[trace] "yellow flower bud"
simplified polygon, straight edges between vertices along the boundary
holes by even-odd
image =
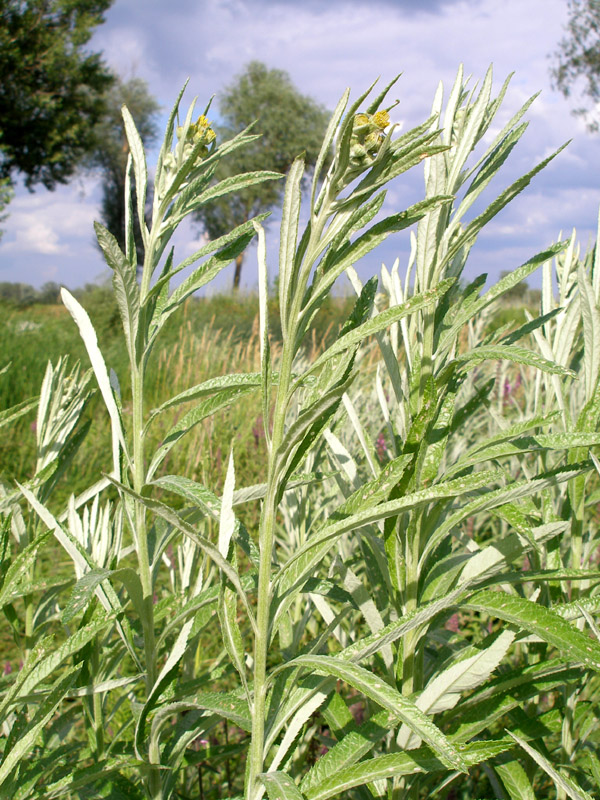
[[[369,123],[369,116],[365,113],[360,113],[354,116],[353,127],[356,128],[365,125]]]
[[[372,121],[376,126],[382,130],[390,124],[390,118],[388,112],[384,110],[381,110],[372,115]]]
[[[378,151],[382,141],[383,137],[381,131],[376,131],[378,132],[373,132],[367,135],[364,142],[364,145],[368,151]]]

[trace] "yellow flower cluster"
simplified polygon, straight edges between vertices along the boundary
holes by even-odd
[[[353,170],[367,168],[377,155],[385,136],[384,130],[390,123],[389,113],[383,109],[372,114],[362,113],[355,115],[353,123],[353,128],[350,147],[350,165]]]
[[[163,197],[168,191],[176,174],[188,160],[193,151],[196,150],[196,161],[191,167],[188,163],[186,170],[186,174],[198,166],[201,161],[209,155],[209,146],[216,141],[216,135],[209,121],[204,115],[200,115],[197,121],[187,126],[178,126],[176,130],[177,143],[173,151],[166,153],[163,162],[164,177],[156,188],[159,197]]]
[[[202,144],[199,154],[199,158],[204,158],[208,153],[208,145],[215,141],[216,135],[208,119],[202,114],[195,123],[190,124],[186,132],[183,126],[178,127],[176,133],[179,140],[178,149],[182,144],[182,140],[185,132],[185,138],[183,142],[183,153],[185,159],[189,154],[197,145]]]

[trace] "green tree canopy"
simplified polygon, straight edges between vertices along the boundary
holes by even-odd
[[[554,85],[566,97],[570,97],[576,85],[580,86],[583,95],[594,107],[600,100],[600,0],[569,0],[569,18],[566,35],[559,44],[559,48],[555,55],[556,63],[552,70]],[[574,109],[574,113],[585,117],[591,130],[598,130],[599,126],[598,119],[585,107]]]
[[[29,189],[39,182],[51,189],[71,176],[94,142],[94,127],[105,111],[105,93],[115,79],[98,54],[86,52],[84,48],[96,26],[104,21],[103,15],[114,0],[0,0],[0,178],[12,179],[16,173],[22,173]]]
[[[129,150],[121,112],[122,105],[126,105],[132,116],[143,142],[146,147],[156,139],[158,131],[156,121],[159,105],[156,100],[149,92],[147,82],[135,77],[126,81],[117,79],[106,95],[107,105],[104,115],[94,130],[94,139],[90,153],[85,162],[87,166],[100,171],[102,183],[101,221],[114,234],[124,251],[125,247],[125,175]],[[143,254],[137,214],[133,218],[135,238],[138,249],[138,264],[142,264]]]
[[[329,119],[329,113],[311,98],[300,94],[285,71],[269,68],[261,62],[253,61],[220,95],[218,99],[221,123],[213,126],[220,140],[230,138],[257,120],[256,131],[263,135],[246,147],[237,150],[219,163],[214,180],[219,180],[238,173],[267,169],[285,174],[297,156],[304,151],[308,168],[315,164]],[[218,199],[202,208],[196,217],[211,238],[217,238],[255,215],[269,210],[280,201],[284,189],[283,182],[269,181]],[[236,261],[234,288],[239,288],[243,258],[243,253]]]

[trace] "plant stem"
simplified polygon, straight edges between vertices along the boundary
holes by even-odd
[[[257,800],[264,793],[258,777],[263,770],[264,752],[264,724],[266,696],[266,670],[269,639],[271,566],[279,485],[276,464],[276,456],[283,439],[287,397],[291,374],[291,360],[288,354],[290,349],[285,343],[275,408],[269,463],[268,486],[261,517],[259,537],[260,558],[257,607],[257,630],[254,646],[254,701],[252,711],[252,735],[249,756],[246,796],[247,800]]]
[[[136,502],[134,509],[135,535],[139,570],[143,599],[143,615],[141,620],[143,633],[146,674],[146,697],[149,697],[156,681],[157,671],[156,666],[156,648],[154,624],[153,590],[148,548],[145,506]],[[143,394],[144,372],[142,364],[132,365],[133,440],[132,444],[133,454],[133,487],[137,495],[141,493],[145,480],[143,417]],[[151,747],[149,753],[150,765],[147,775],[146,785],[148,796],[154,800],[160,800],[162,796],[160,772],[158,767],[160,756],[157,747]]]
[[[279,451],[284,439],[286,415],[292,376],[292,365],[298,343],[296,339],[298,334],[301,308],[307,283],[316,254],[318,242],[328,214],[329,206],[326,202],[314,221],[305,254],[304,264],[300,265],[289,312],[287,335],[283,342],[282,359],[276,396],[268,467],[267,492],[262,509],[259,532],[259,544],[260,556],[257,603],[257,629],[254,645],[254,701],[252,711],[252,733],[249,754],[249,767],[247,773],[246,800],[260,800],[265,791],[258,776],[263,772],[264,756],[267,661],[270,632],[270,595],[272,562],[276,516],[283,471],[278,462]]]

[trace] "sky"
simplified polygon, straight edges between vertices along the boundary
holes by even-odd
[[[404,131],[428,118],[437,85],[442,81],[447,97],[461,62],[472,86],[482,80],[489,65],[493,63],[496,93],[508,74],[515,72],[497,121],[504,123],[533,93],[542,92],[526,115],[529,128],[485,196],[490,203],[499,192],[570,138],[571,144],[485,229],[470,256],[465,273],[470,279],[484,272],[495,281],[502,271],[513,269],[575,228],[584,250],[595,238],[600,200],[600,135],[588,133],[582,120],[571,114],[574,103],[551,89],[552,56],[565,33],[568,5],[566,0],[294,0],[115,0],[88,46],[103,53],[107,65],[124,77],[142,77],[161,106],[161,128],[181,86],[189,78],[187,101],[197,94],[200,108],[255,59],[288,72],[297,88],[332,110],[348,85],[356,97],[379,76],[384,84],[399,72],[403,73],[391,96],[400,100],[391,117]],[[50,280],[72,288],[106,279],[108,272],[95,245],[92,224],[98,218],[99,178],[83,174],[51,193],[38,187],[33,194],[18,185],[0,244],[0,281],[21,281],[38,287]],[[401,272],[408,258],[408,234],[399,234],[358,264],[363,280],[400,257]],[[423,168],[417,167],[390,186],[384,211],[399,212],[423,195]],[[203,233],[192,223],[182,225],[174,240],[179,261],[196,249]],[[256,258],[250,251],[243,267],[242,287],[250,291],[256,286]],[[271,278],[276,271],[277,217],[275,213],[268,237],[268,261]],[[230,266],[220,277],[212,290],[227,291],[234,274]],[[149,153],[149,165],[156,159],[156,151]]]

